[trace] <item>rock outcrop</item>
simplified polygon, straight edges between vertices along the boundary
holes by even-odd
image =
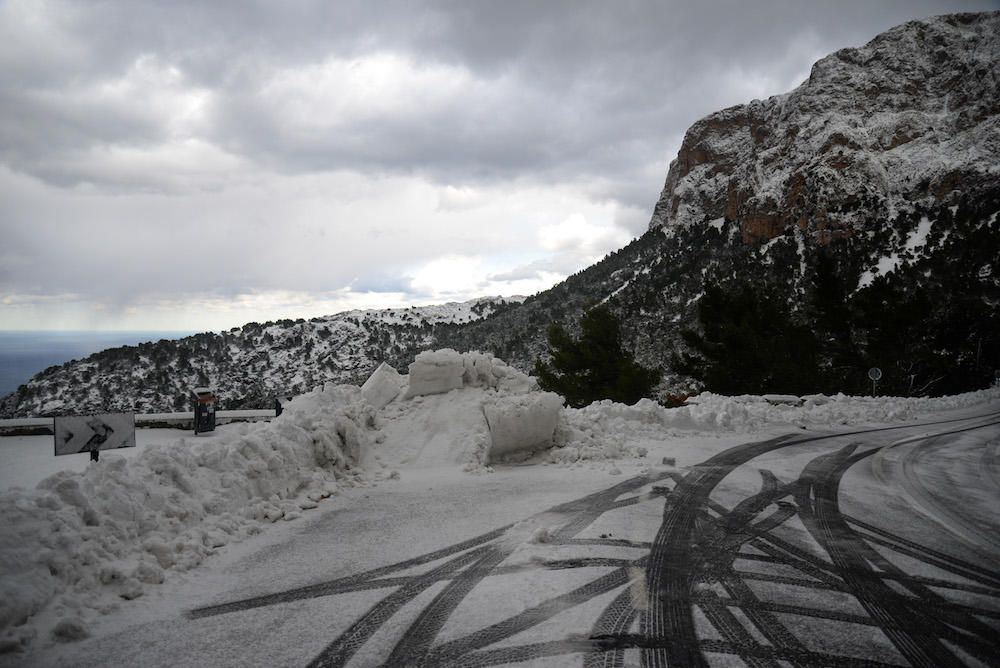
[[[885,32],[861,48],[844,48],[816,62],[807,81],[789,93],[722,110],[697,121],[687,132],[654,211],[650,227],[696,224],[725,218],[738,223],[744,243],[767,241],[792,228],[810,232],[821,245],[853,233],[863,219],[890,218],[916,204],[947,201],[957,190],[967,195],[1000,181],[1000,12],[973,14],[956,14],[909,22]]]

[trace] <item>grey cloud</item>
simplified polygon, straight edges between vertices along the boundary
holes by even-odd
[[[536,262],[516,267],[510,271],[497,273],[488,275],[488,280],[497,282],[539,279],[542,277],[542,272],[548,269],[549,262]]]
[[[537,260],[515,267],[508,271],[491,274],[487,276],[488,281],[502,282],[538,279],[542,279],[544,273],[553,273],[559,275],[567,275],[580,270],[587,264],[581,261],[581,254],[563,252],[543,259]]]
[[[614,202],[614,226],[641,235],[684,131],[696,119],[721,107],[787,91],[805,77],[813,60],[843,46],[859,45],[893,24],[933,14],[998,8],[997,0],[886,2],[646,2],[589,0],[481,2],[408,1],[204,2],[193,0],[0,4],[0,290],[35,295],[76,292],[124,303],[147,291],[230,296],[257,289],[412,291],[411,268],[443,253],[474,255],[498,242],[481,243],[473,217],[466,229],[426,235],[406,230],[408,211],[398,211],[399,227],[391,219],[331,221],[328,238],[307,228],[302,220],[323,220],[321,213],[297,210],[301,199],[296,189],[281,190],[282,203],[255,196],[254,179],[282,182],[289,177],[358,173],[371,177],[414,175],[457,191],[441,200],[440,211],[475,215],[476,197],[463,198],[461,186],[560,185],[600,203]],[[453,68],[467,79],[444,103],[406,98],[378,113],[345,114],[342,122],[310,126],[291,117],[281,98],[261,94],[277,72],[300,72],[333,59],[363,58],[378,53],[397,54],[419,69]],[[578,249],[488,277],[496,282],[576,272],[589,249]],[[191,92],[206,98],[195,122],[184,120]],[[34,191],[24,173],[52,185],[65,197]],[[21,6],[34,7],[38,14],[30,23],[17,14]],[[321,98],[312,111],[320,121],[330,114]],[[114,87],[132,75],[135,90]],[[150,248],[163,254],[159,262],[148,262]],[[136,62],[147,62],[150,71],[135,72]],[[349,201],[349,191],[327,196]]]
[[[349,286],[352,291],[359,292],[398,293],[408,294],[411,291],[412,277],[404,276],[389,275],[374,273],[374,274],[359,278],[351,282]]]
[[[180,69],[190,83],[212,90],[219,103],[203,139],[270,167],[293,173],[335,169],[422,174],[442,183],[494,182],[527,177],[551,183],[597,175],[617,182],[624,193],[637,177],[637,167],[659,159],[665,171],[671,138],[704,113],[743,100],[744,91],[724,88],[727,72],[762,73],[777,87],[766,94],[784,93],[811,64],[811,59],[846,44],[857,44],[903,20],[941,12],[997,6],[995,2],[840,3],[803,8],[798,2],[745,3],[567,2],[450,3],[358,2],[267,3],[131,2],[57,7],[34,53],[23,54],[0,76],[3,160],[14,168],[63,185],[95,178],[66,158],[74,151],[102,145],[147,146],[164,140],[165,128],[121,105],[93,106],[57,94],[66,81],[98,81],[122,75],[140,55],[151,54]],[[411,54],[418,62],[461,65],[487,84],[505,76],[512,84],[494,104],[427,111],[417,106],[389,119],[363,119],[327,135],[299,136],[277,110],[256,106],[251,95],[270,70],[315,64],[331,54],[349,57],[382,50]],[[46,63],[45,50],[59,41],[72,43],[67,56]],[[795,39],[807,35],[809,48],[796,50]],[[622,200],[634,206],[639,200],[623,193]]]

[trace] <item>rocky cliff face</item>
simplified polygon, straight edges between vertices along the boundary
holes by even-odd
[[[794,391],[866,392],[868,367],[883,368],[883,390],[902,394],[955,392],[985,386],[1000,366],[1000,67],[1000,12],[943,16],[905,24],[880,35],[862,48],[840,50],[814,64],[809,80],[788,94],[719,111],[693,124],[671,166],[647,235],[612,256],[506,313],[453,331],[454,345],[498,350],[515,364],[528,365],[532,355],[544,354],[544,325],[556,319],[573,326],[583,309],[604,302],[622,318],[626,342],[642,363],[662,369],[669,390],[690,387],[673,355],[687,350],[685,331],[703,328],[701,302],[708,290],[743,294],[746,287],[788,310],[786,329],[796,328],[816,356],[801,363],[816,373]],[[789,391],[789,380],[777,378],[752,391]],[[755,347],[745,356],[763,358]]]
[[[898,212],[977,192],[1000,180],[1000,12],[980,14],[957,14],[910,22],[883,33],[863,47],[842,49],[815,63],[808,80],[790,93],[725,109],[699,120],[688,130],[676,159],[671,163],[666,182],[652,218],[651,228],[695,224],[724,218],[737,223],[744,243],[763,242],[796,227],[823,243],[852,234],[863,220],[894,217]]]

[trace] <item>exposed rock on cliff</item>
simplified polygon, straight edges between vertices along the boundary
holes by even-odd
[[[651,227],[694,224],[724,218],[738,223],[744,243],[768,241],[793,227],[809,232],[822,244],[850,235],[863,220],[878,217],[891,218],[917,204],[941,203],[961,193],[970,195],[1000,179],[1000,12],[977,14],[957,14],[910,22],[883,33],[861,48],[844,48],[816,62],[807,81],[790,93],[725,109],[697,121],[686,134],[677,158],[671,163],[664,188],[651,220]]]

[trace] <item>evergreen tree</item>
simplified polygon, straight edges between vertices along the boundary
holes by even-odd
[[[811,298],[806,309],[814,329],[817,342],[819,386],[814,390],[832,393],[840,391],[849,392],[863,391],[868,367],[855,342],[854,331],[854,316],[851,312],[846,286],[838,273],[833,253],[821,251],[817,253],[812,284]]]
[[[631,405],[640,399],[651,395],[652,389],[659,380],[659,372],[639,365],[631,354],[622,348],[619,321],[606,307],[596,307],[585,313],[580,321],[581,335],[579,339],[573,339],[560,324],[552,323],[547,331],[551,360],[551,364],[536,359],[534,372],[542,388],[562,395],[572,407],[581,407],[598,400],[607,399]]]
[[[715,285],[707,287],[698,305],[701,333],[690,330],[682,331],[682,337],[692,352],[674,356],[674,369],[703,381],[707,390],[729,395],[758,394],[772,392],[805,393],[815,391],[818,380],[816,337],[810,329],[794,323],[788,310],[780,300],[760,294],[747,284],[728,289]]]

